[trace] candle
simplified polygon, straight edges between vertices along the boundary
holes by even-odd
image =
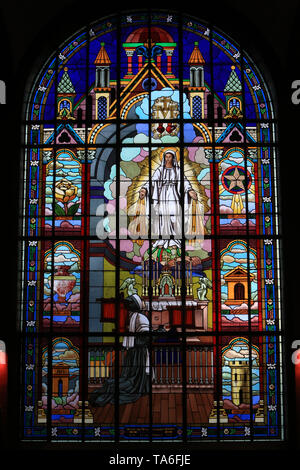
[[[7,405],[7,356],[6,352],[5,343],[4,342],[0,340],[0,403],[1,423],[3,427],[2,433],[4,429],[5,431],[5,421]]]
[[[296,391],[295,389],[296,395],[296,399],[297,419],[297,424],[298,446],[300,449],[300,349],[299,349],[295,352],[298,352],[297,357],[295,363],[295,383]]]
[[[296,403],[296,417],[297,423],[296,425],[297,427],[298,445],[300,449],[300,340],[295,340],[292,344],[292,349],[294,350],[292,354],[292,361],[295,367],[295,383]]]

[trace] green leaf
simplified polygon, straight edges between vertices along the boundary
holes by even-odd
[[[55,201],[54,208],[55,215],[60,216],[64,216],[66,215],[64,209],[56,202]]]
[[[70,208],[69,206],[67,213],[68,217],[70,214],[71,216],[75,214],[77,211],[79,207],[79,203],[77,203],[73,204]]]

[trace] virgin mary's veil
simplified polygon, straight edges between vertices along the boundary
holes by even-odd
[[[166,154],[171,154],[173,158],[173,159],[172,163],[173,167],[179,167],[179,165],[177,159],[176,152],[174,150],[170,149],[164,151],[162,158],[162,166],[165,167],[165,158]]]

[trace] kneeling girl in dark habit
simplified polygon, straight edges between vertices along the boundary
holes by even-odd
[[[142,308],[142,302],[139,295],[135,294],[125,299],[125,303],[128,310],[128,322],[129,320],[128,332],[135,335],[125,336],[123,342],[123,346],[126,350],[124,362],[121,373],[118,379],[119,383],[118,388],[119,403],[122,404],[135,402],[143,395],[149,393],[149,378],[150,370],[149,351],[147,345],[149,338],[148,334],[149,330],[149,319],[141,312]],[[109,403],[115,403],[116,386],[114,377],[106,379],[101,388],[92,392],[89,397],[90,406],[103,406]]]

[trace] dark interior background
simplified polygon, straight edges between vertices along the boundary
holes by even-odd
[[[288,442],[282,445],[273,446],[270,455],[290,453],[300,449],[299,424],[297,420],[294,369],[291,359],[293,340],[300,340],[300,319],[299,298],[300,286],[299,267],[300,261],[299,238],[299,167],[300,157],[299,140],[300,106],[292,103],[292,82],[300,79],[300,45],[299,18],[300,6],[298,0],[254,0],[248,1],[234,0],[202,2],[183,2],[172,4],[168,2],[151,2],[151,5],[131,2],[106,2],[97,1],[82,2],[67,0],[53,0],[49,2],[27,0],[19,3],[11,1],[1,2],[0,11],[0,34],[1,46],[0,79],[6,81],[7,91],[6,105],[0,106],[1,132],[1,176],[0,185],[2,197],[1,225],[2,239],[2,293],[0,329],[0,338],[6,342],[9,362],[9,394],[8,417],[6,429],[1,431],[2,442],[12,458],[28,456],[32,451],[36,457],[40,450],[39,446],[27,445],[25,450],[17,443],[18,429],[18,402],[19,388],[18,367],[20,363],[18,349],[20,341],[16,318],[16,300],[18,249],[17,241],[18,225],[18,206],[21,156],[20,147],[22,140],[21,126],[25,92],[36,73],[56,47],[88,22],[115,13],[120,6],[124,12],[147,8],[180,11],[213,23],[243,46],[262,71],[267,81],[272,82],[271,91],[277,104],[279,145],[280,210],[282,217],[282,231],[283,305],[285,337],[284,343],[286,363],[286,387],[285,400],[288,404]],[[127,445],[101,450],[101,456],[114,454],[118,451],[124,455],[145,455],[146,450],[142,451],[135,443],[135,449]],[[217,449],[181,448],[176,443],[177,453],[210,456]],[[255,458],[270,451],[267,442],[263,448],[257,448]],[[64,456],[77,455],[75,451],[60,445]],[[171,452],[175,449],[164,445],[156,453]],[[238,446],[230,445],[231,450],[242,453]],[[97,459],[100,451],[92,450]],[[43,450],[43,460],[47,454],[47,450]]]

